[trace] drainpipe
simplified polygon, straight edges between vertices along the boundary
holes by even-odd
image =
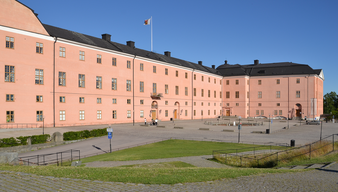
[[[56,69],[55,62],[55,47],[57,39],[57,37],[54,37],[55,40],[53,46],[53,127],[55,127],[55,85],[56,87],[55,82],[55,67]]]
[[[192,90],[192,94],[190,95],[192,95],[192,99],[190,100],[192,100],[191,105],[192,110],[191,113],[191,120],[193,120],[193,105],[194,107],[193,103],[194,91],[194,84],[193,86],[194,78],[193,80],[194,76],[193,78],[194,74],[194,70],[196,69],[193,69],[191,79]]]
[[[133,127],[135,124],[135,100],[134,85],[134,78],[135,80],[134,73],[134,63],[136,56],[136,55],[135,53],[133,60],[133,84],[132,82],[133,86]]]

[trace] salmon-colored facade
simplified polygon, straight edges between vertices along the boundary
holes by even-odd
[[[42,24],[31,9],[15,0],[0,0],[0,50],[1,54],[0,63],[0,94],[2,98],[0,102],[0,127],[20,127],[23,123],[27,126],[41,126],[43,121],[45,126],[66,126],[141,122],[157,119],[163,121],[168,121],[172,119],[194,119],[213,118],[224,115],[250,117],[274,115],[276,109],[279,116],[285,116],[296,117],[302,111],[302,117],[318,117],[323,111],[323,76],[317,74],[299,75],[265,76],[259,77],[247,75],[229,76],[223,74],[213,67],[202,66],[202,62],[194,63],[173,58],[168,51],[163,55],[135,48],[135,43],[130,41],[125,45],[118,44],[110,41],[110,35],[104,33],[101,38],[92,37],[47,25]],[[275,97],[275,91],[280,91],[280,98]],[[256,97],[261,90],[262,98]],[[296,96],[296,91],[300,91],[300,97]],[[276,79],[280,79],[280,83],[276,85]],[[256,84],[261,80],[261,85]]]

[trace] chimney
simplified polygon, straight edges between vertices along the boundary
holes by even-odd
[[[171,57],[171,52],[167,51],[164,52],[165,56],[170,57]]]
[[[254,60],[254,65],[258,65],[259,64],[259,60]]]
[[[225,59],[224,64],[227,64],[227,60],[226,61]]]
[[[212,65],[212,69],[215,69],[215,65]]]
[[[198,61],[198,64],[201,65],[202,65],[202,61]]]
[[[135,48],[135,42],[131,41],[127,41],[127,46],[132,47],[130,48]]]
[[[102,34],[102,39],[107,41],[111,41],[111,35],[109,34]]]

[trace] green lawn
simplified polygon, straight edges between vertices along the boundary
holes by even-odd
[[[319,163],[317,164],[323,163],[334,162],[338,162],[338,152],[331,154],[325,156],[317,157],[305,160],[295,160],[288,163],[281,163],[277,166],[279,167],[283,167],[297,165],[303,165],[312,164]]]
[[[160,142],[146,145],[123,150],[105,154],[95,156],[82,159],[83,164],[84,163],[96,161],[123,161],[136,160],[155,159],[164,158],[183,157],[190,156],[211,155],[213,150],[218,150],[235,149],[251,147],[258,147],[258,145],[244,144],[231,143],[217,142],[201,141],[181,140],[167,140]],[[264,147],[259,150],[270,149],[270,146],[261,146]],[[285,149],[280,147],[273,147],[273,149]],[[251,149],[242,149],[246,151]]]

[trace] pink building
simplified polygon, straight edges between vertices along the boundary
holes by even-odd
[[[0,0],[0,70],[0,79],[0,94],[3,98],[0,102],[0,127],[41,126],[43,121],[46,126],[62,126],[143,122],[145,118],[149,121],[156,118],[163,121],[168,121],[172,119],[191,119],[214,118],[222,115],[250,117],[274,115],[294,117],[298,116],[317,117],[323,112],[323,75],[321,70],[313,70],[309,66],[291,63],[243,65],[222,65],[217,68],[204,66],[201,61],[194,63],[172,57],[170,51],[160,54],[136,48],[134,41],[129,41],[125,44],[121,44],[111,41],[110,34],[103,34],[101,38],[94,37],[41,23],[34,12],[26,6],[15,0]],[[280,70],[289,72],[279,74]],[[275,95],[280,91],[279,98]],[[265,73],[260,72],[265,69]]]

